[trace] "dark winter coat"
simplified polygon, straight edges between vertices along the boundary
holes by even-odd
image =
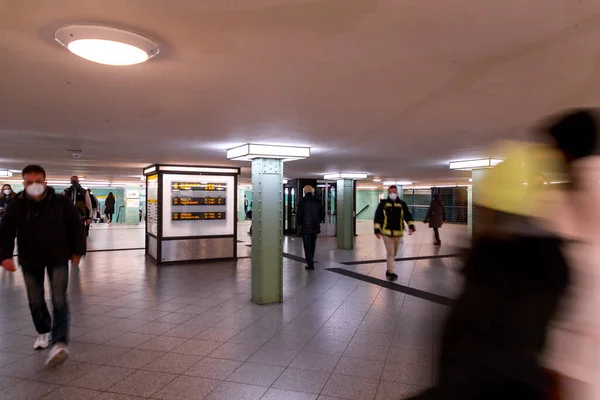
[[[440,228],[446,220],[446,216],[445,209],[443,205],[440,200],[434,199],[431,203],[426,216],[426,219],[429,223],[429,228]]]
[[[499,232],[487,233],[476,238],[464,267],[464,287],[451,310],[443,332],[439,364],[439,383],[427,393],[412,399],[451,400],[546,399],[549,383],[539,359],[544,347],[548,326],[557,309],[558,304],[568,285],[569,280],[568,267],[562,253],[560,240],[546,232],[509,233],[510,229]],[[533,222],[524,220],[520,226],[522,231],[534,226]]]
[[[114,214],[115,208],[115,198],[113,197],[108,197],[105,199],[104,208],[104,213],[107,214]]]
[[[2,216],[7,208],[9,203],[15,198],[16,194],[14,193],[8,196],[7,197],[4,193],[0,194],[0,216]]]
[[[299,202],[297,217],[298,226],[300,227],[300,233],[304,235],[317,234],[321,233],[320,224],[325,220],[325,213],[320,200],[315,197],[313,193],[307,193]]]
[[[48,187],[44,198],[39,201],[32,200],[25,193],[19,193],[7,208],[0,224],[0,260],[12,258],[13,254],[15,237],[17,240],[20,265],[43,266],[66,264],[72,255],[85,255],[86,241],[84,228],[78,211],[69,199],[61,195],[56,194],[53,188]]]

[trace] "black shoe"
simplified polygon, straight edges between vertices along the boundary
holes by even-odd
[[[398,275],[394,273],[391,273],[386,271],[386,277],[389,281],[393,282],[397,280],[398,279]]]
[[[434,245],[437,246],[441,246],[441,241],[437,241],[439,242],[435,242]]]
[[[306,265],[305,268],[307,270],[315,270],[315,267],[314,266],[310,266]]]

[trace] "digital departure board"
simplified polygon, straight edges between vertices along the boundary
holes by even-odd
[[[226,205],[226,197],[190,197],[180,196],[182,197],[172,197],[172,205],[194,206],[201,205]]]
[[[226,184],[216,183],[204,183],[182,182],[172,182],[172,189],[176,191],[190,191],[188,190],[197,191],[225,191],[227,187]]]
[[[226,220],[226,212],[172,212],[172,221],[180,221],[201,220]]]

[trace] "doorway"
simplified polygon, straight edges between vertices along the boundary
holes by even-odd
[[[325,221],[321,225],[321,236],[330,237],[335,237],[337,233],[336,200],[337,202],[336,191],[336,182],[318,182],[316,190],[316,197],[321,200],[322,205],[325,211]]]
[[[289,235],[296,235],[297,228],[296,219],[296,206],[297,202],[296,201],[297,190],[295,186],[289,185],[284,185],[284,196],[283,200],[284,210],[284,234]]]

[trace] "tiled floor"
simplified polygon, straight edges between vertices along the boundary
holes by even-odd
[[[432,384],[436,337],[446,307],[325,270],[330,267],[339,267],[383,278],[385,264],[377,261],[385,256],[383,245],[370,235],[370,224],[360,224],[355,251],[340,251],[335,248],[335,239],[318,239],[317,271],[307,272],[299,261],[284,258],[285,303],[261,307],[250,303],[250,258],[230,262],[157,268],[144,258],[143,250],[101,251],[90,253],[78,270],[71,269],[69,291],[72,314],[71,360],[58,370],[43,370],[45,353],[32,350],[35,333],[30,318],[21,274],[0,272],[0,399],[73,399],[124,400],[143,399],[267,399],[272,400],[301,399],[401,399]],[[455,257],[397,262],[400,284],[452,297],[460,285]],[[440,249],[431,245],[431,232],[424,229],[405,239],[399,257],[413,257],[452,254],[466,232],[466,227],[447,226],[443,230],[444,246]],[[89,247],[98,250],[143,248],[143,229],[103,229],[99,226],[92,231]],[[284,253],[302,257],[301,240],[287,238]],[[240,226],[240,240],[248,241],[247,226]],[[239,243],[240,256],[250,255],[246,243]],[[365,261],[348,267],[340,262]]]

